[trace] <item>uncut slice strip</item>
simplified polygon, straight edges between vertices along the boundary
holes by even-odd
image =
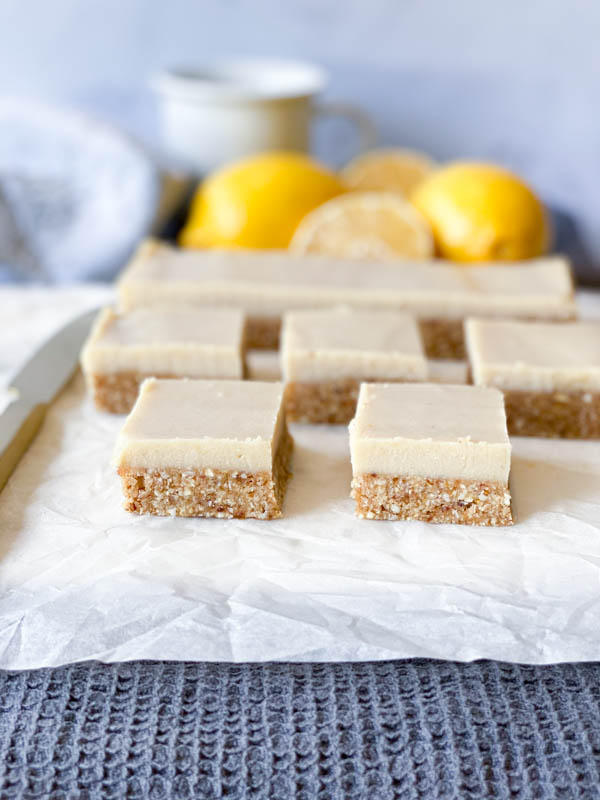
[[[557,438],[592,439],[600,438],[600,323],[594,322],[564,323],[560,324],[470,319],[464,324],[473,381],[479,386],[496,386],[504,392],[509,433],[515,435]]]
[[[468,266],[442,261],[428,262],[399,259],[390,264],[268,250],[181,250],[151,241],[143,244],[120,278],[118,285],[119,307],[125,311],[135,307],[196,306],[241,308],[248,314],[250,347],[274,347],[277,343],[279,320],[285,312],[300,309],[320,309],[344,306],[358,310],[408,311],[423,320],[428,356],[432,358],[462,357],[463,340],[460,322],[467,316],[554,319],[572,319],[575,315],[573,288],[568,261],[556,256],[518,263]]]
[[[353,473],[352,490],[357,516],[368,519],[389,520],[418,520],[435,523],[455,523],[491,526],[511,525],[513,521],[508,483],[511,448],[507,433],[502,394],[496,390],[465,386],[449,386],[430,384],[362,384],[356,415],[350,426],[350,443]]]
[[[428,373],[428,366],[424,355],[416,319],[407,313],[384,311],[376,312],[339,309],[331,311],[306,311],[290,312],[284,316],[281,359],[283,376],[286,382],[286,408],[289,420],[302,422],[347,424],[354,416],[360,383],[364,381],[424,381]]]
[[[135,309],[129,312],[117,313],[107,308],[100,312],[82,352],[81,361],[88,388],[98,409],[112,413],[128,413],[136,400],[141,382],[148,377],[173,378],[202,378],[241,379],[244,373],[245,319],[242,311],[230,309]]]
[[[167,516],[274,519],[281,516],[293,444],[287,428],[282,405],[283,387],[278,383],[227,381],[176,380],[166,381],[148,379],[143,385],[135,406],[124,426],[116,448],[115,461],[122,483],[126,511]]]

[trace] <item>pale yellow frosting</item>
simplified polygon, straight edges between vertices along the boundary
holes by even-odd
[[[114,459],[117,467],[200,469],[208,468],[249,472],[271,471],[275,450],[284,425],[282,405],[283,385],[277,382],[255,382],[231,380],[161,380],[150,378],[143,383],[136,403],[126,421],[117,441]]]
[[[282,373],[286,381],[318,381],[344,378],[426,380],[427,364],[424,354],[417,322],[411,315],[401,312],[380,311],[376,312],[344,309],[288,312],[284,317],[282,332],[281,353]]]
[[[506,484],[509,476],[511,447],[507,433],[503,397],[498,390],[478,387],[431,384],[370,383],[361,385],[355,418],[350,425],[350,442],[353,474],[377,474],[472,480]]]
[[[171,375],[189,377],[241,378],[243,374],[243,361],[242,352],[244,328],[244,314],[240,310],[191,308],[185,307],[177,310],[139,309],[117,314],[112,309],[104,309],[99,315],[82,352],[81,363],[85,374],[107,374],[130,370],[146,374]]]
[[[287,310],[341,306],[366,309],[410,310],[422,317],[460,318],[472,314],[566,318],[574,315],[573,287],[568,263],[564,258],[556,256],[519,263],[465,266],[444,262],[409,262],[379,263],[296,255],[284,251],[234,250],[183,250],[157,244],[143,249],[124,272],[118,286],[119,304],[125,309],[147,305],[191,304],[222,305],[241,308],[255,315],[279,315]]]

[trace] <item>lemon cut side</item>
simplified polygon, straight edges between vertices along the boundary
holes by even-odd
[[[314,253],[343,258],[381,260],[391,260],[401,258],[420,260],[433,257],[434,249],[433,238],[426,221],[411,205],[396,194],[383,192],[353,192],[330,200],[309,213],[300,223],[292,238],[290,249],[297,253]]]

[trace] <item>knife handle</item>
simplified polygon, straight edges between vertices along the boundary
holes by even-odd
[[[48,404],[42,403],[32,403],[22,400],[17,400],[9,405],[0,416],[0,492],[4,488],[9,478],[40,428],[48,408]]]

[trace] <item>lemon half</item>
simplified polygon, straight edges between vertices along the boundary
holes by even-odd
[[[309,213],[298,226],[289,248],[298,253],[316,253],[343,258],[381,260],[391,260],[400,258],[421,259],[432,257],[434,250],[433,238],[425,220],[409,203],[396,194],[381,192],[352,192],[333,199]]]

